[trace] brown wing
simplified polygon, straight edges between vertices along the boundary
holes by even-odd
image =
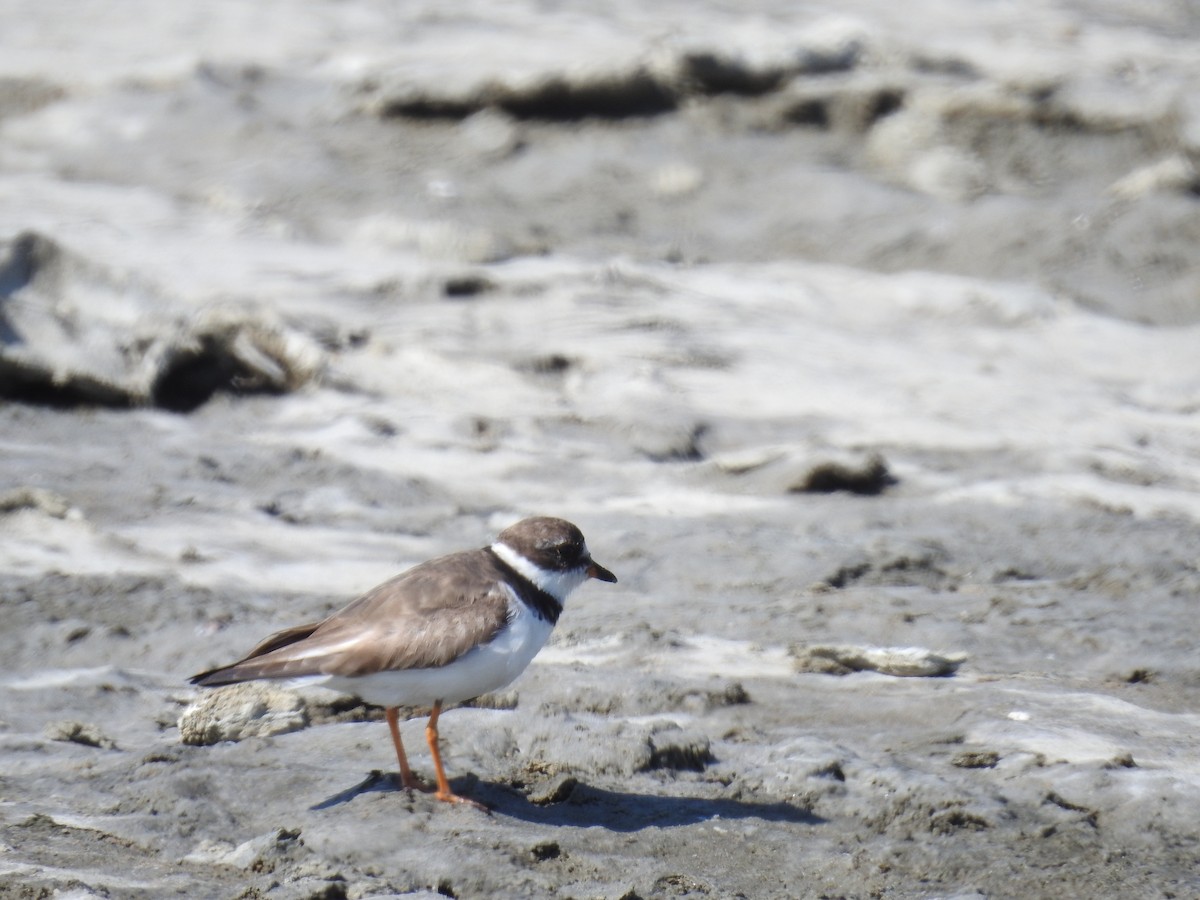
[[[472,550],[423,564],[374,588],[319,624],[299,626],[271,635],[239,662],[195,676],[192,683],[211,686],[264,678],[290,678],[321,674],[356,676],[378,671],[441,667],[492,638],[507,624],[509,596],[495,581],[500,574],[490,554]]]

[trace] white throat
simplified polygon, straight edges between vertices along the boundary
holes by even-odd
[[[563,571],[549,571],[539,567],[504,543],[496,542],[491,545],[492,551],[509,566],[537,587],[554,597],[560,604],[564,604],[568,595],[588,578],[585,568]]]

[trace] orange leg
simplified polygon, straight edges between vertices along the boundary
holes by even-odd
[[[399,762],[402,786],[406,789],[416,789],[425,791],[429,790],[414,777],[409,766],[400,735],[398,719],[398,710],[394,707],[385,708],[385,717],[391,733],[397,756]]]
[[[488,811],[487,807],[481,803],[455,794],[451,791],[441,759],[439,747],[439,736],[437,724],[441,711],[441,702],[437,701],[433,706],[426,729],[426,735],[435,769],[437,788],[435,795],[437,799],[446,802],[470,805],[481,810]]]

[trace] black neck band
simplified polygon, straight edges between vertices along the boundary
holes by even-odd
[[[488,547],[488,551],[497,565],[503,572],[509,585],[523,602],[541,619],[556,624],[564,606],[551,594],[538,587],[499,556],[492,548]]]

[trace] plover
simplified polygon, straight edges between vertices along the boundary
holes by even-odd
[[[409,769],[398,725],[398,706],[427,707],[431,710],[426,732],[436,776],[435,798],[443,801],[483,806],[451,792],[438,749],[438,720],[444,704],[464,701],[508,685],[520,675],[547,640],[570,593],[590,577],[615,584],[617,577],[592,559],[582,533],[574,524],[558,518],[533,516],[506,528],[488,547],[448,555],[421,564],[381,584],[322,621],[287,628],[263,640],[240,661],[195,675],[190,683],[208,688],[264,678],[321,685],[384,707],[405,788],[426,790]]]

